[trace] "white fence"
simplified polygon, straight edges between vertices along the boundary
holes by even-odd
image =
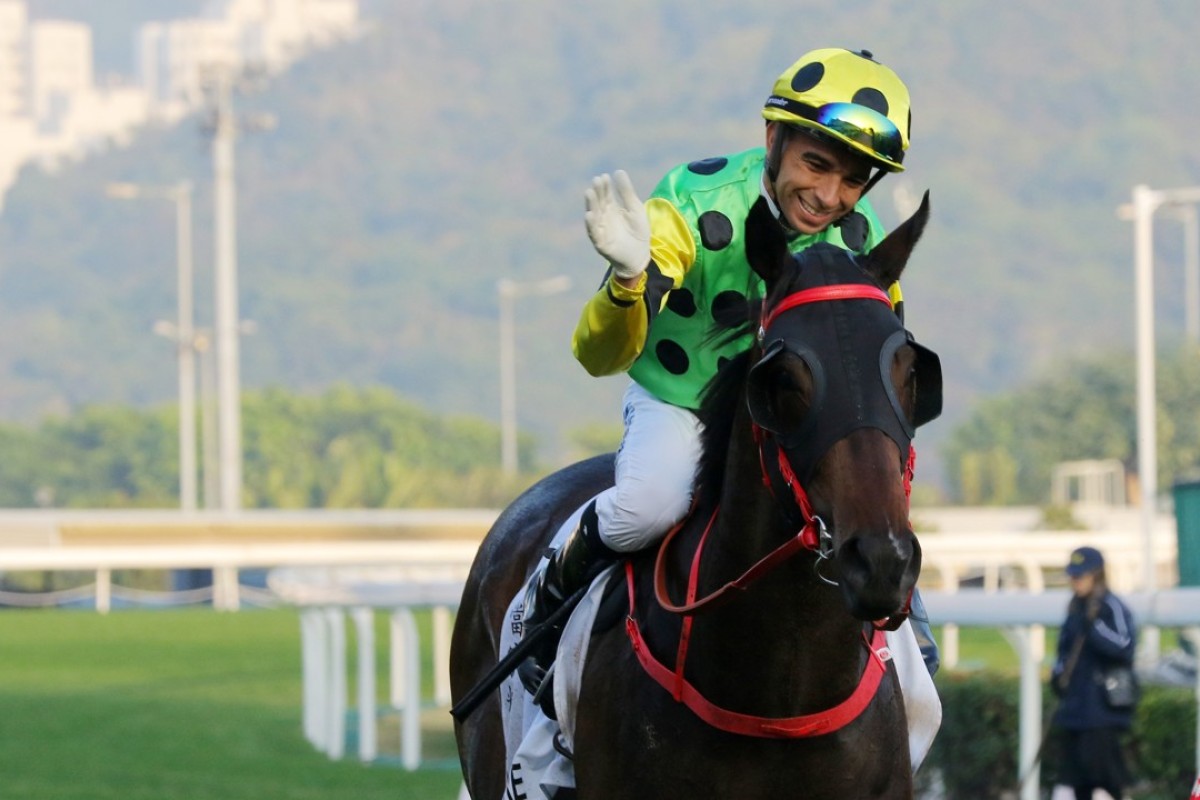
[[[413,607],[434,608],[435,693],[439,702],[448,702],[447,669],[449,619],[478,543],[497,511],[455,512],[244,512],[231,516],[200,512],[0,512],[0,571],[87,571],[96,575],[90,587],[98,612],[110,611],[114,590],[112,575],[116,570],[206,568],[213,570],[212,603],[217,610],[237,611],[248,589],[237,580],[241,569],[276,568],[270,585],[279,600],[300,607],[304,671],[304,728],[312,743],[332,757],[343,756],[347,672],[345,620],[348,613],[358,635],[359,759],[375,759],[374,659],[373,616],[378,610],[390,614],[391,700],[402,713],[402,757],[406,768],[420,765],[416,654],[419,648],[411,614]],[[1112,586],[1133,600],[1141,625],[1200,626],[1200,589],[1136,596],[1146,550],[1135,509],[1096,509],[1082,515],[1090,530],[1055,532],[1035,530],[1038,513],[1031,509],[918,509],[914,512],[924,553],[923,593],[933,624],[943,626],[943,664],[952,667],[957,659],[957,628],[961,624],[1004,628],[1022,660],[1021,763],[1028,764],[1031,732],[1040,729],[1040,701],[1035,707],[1026,695],[1040,690],[1038,668],[1044,655],[1042,626],[1060,624],[1066,596],[1054,589],[1070,551],[1081,544],[1095,545],[1106,554]],[[1151,534],[1157,586],[1173,586],[1176,579],[1176,539],[1173,520],[1159,516]],[[358,534],[369,541],[296,541]],[[167,537],[191,543],[163,544]]]

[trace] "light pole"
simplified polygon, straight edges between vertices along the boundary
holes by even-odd
[[[236,192],[234,174],[234,145],[237,127],[232,111],[232,75],[227,69],[214,72],[214,130],[213,143],[215,255],[215,336],[217,372],[219,480],[220,508],[224,511],[240,510],[242,477],[239,354],[236,231]]]
[[[197,507],[196,389],[193,283],[192,212],[191,208],[192,184],[185,180],[169,186],[146,186],[130,183],[110,183],[106,188],[107,195],[117,199],[164,198],[173,202],[176,213],[177,312],[176,323],[160,320],[154,324],[154,332],[174,341],[177,347],[179,408],[179,485],[181,510],[194,511]]]
[[[218,508],[220,489],[218,475],[217,414],[214,400],[216,380],[211,331],[201,328],[196,335],[196,349],[199,359],[200,408],[203,476],[203,488],[204,508],[213,509]]]
[[[1200,186],[1171,190],[1154,190],[1141,183],[1132,189],[1132,204],[1119,207],[1118,214],[1134,222],[1136,346],[1137,379],[1136,384],[1138,469],[1141,497],[1140,520],[1143,548],[1143,590],[1149,593],[1154,592],[1156,582],[1153,555],[1153,534],[1157,492],[1157,463],[1154,308],[1153,303],[1153,215],[1161,207],[1191,207],[1200,202]],[[1158,652],[1155,641],[1149,650]]]
[[[501,437],[501,466],[506,474],[516,474],[518,465],[517,437],[514,300],[521,296],[545,296],[568,290],[571,280],[565,276],[557,276],[540,281],[520,283],[507,279],[502,279],[497,282],[499,309]]]
[[[265,130],[275,127],[275,117],[263,114],[240,120],[234,115],[233,94],[236,89],[250,85],[256,77],[232,63],[213,63],[202,68],[201,82],[210,112],[206,132],[211,133],[214,182],[214,286],[215,314],[213,335],[216,357],[216,379],[220,509],[227,512],[241,510],[242,458],[240,391],[240,335],[242,323],[238,311],[235,155],[235,143],[238,132],[245,130]]]

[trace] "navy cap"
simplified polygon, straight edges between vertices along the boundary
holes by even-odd
[[[1068,563],[1065,569],[1067,575],[1073,578],[1081,577],[1086,574],[1098,571],[1104,566],[1104,559],[1099,550],[1089,546],[1085,546],[1076,549],[1072,552]]]

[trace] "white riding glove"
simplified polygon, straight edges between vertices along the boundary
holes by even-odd
[[[650,262],[650,225],[643,203],[638,197],[627,173],[618,169],[613,176],[606,174],[594,178],[591,187],[585,191],[585,222],[588,234],[596,251],[610,263],[616,276],[623,279],[637,278],[644,272]]]

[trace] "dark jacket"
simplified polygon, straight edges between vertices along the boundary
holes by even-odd
[[[1068,614],[1062,626],[1058,643],[1058,656],[1052,672],[1051,685],[1061,699],[1054,718],[1055,724],[1061,728],[1077,730],[1107,727],[1128,728],[1132,721],[1132,709],[1114,710],[1105,702],[1102,684],[1102,673],[1105,668],[1117,664],[1132,665],[1136,644],[1136,630],[1132,614],[1126,605],[1111,592],[1105,591],[1095,601],[1093,620],[1088,609],[1089,599],[1073,598],[1068,608]],[[1061,685],[1061,678],[1071,653],[1081,636],[1084,642],[1065,690]]]

